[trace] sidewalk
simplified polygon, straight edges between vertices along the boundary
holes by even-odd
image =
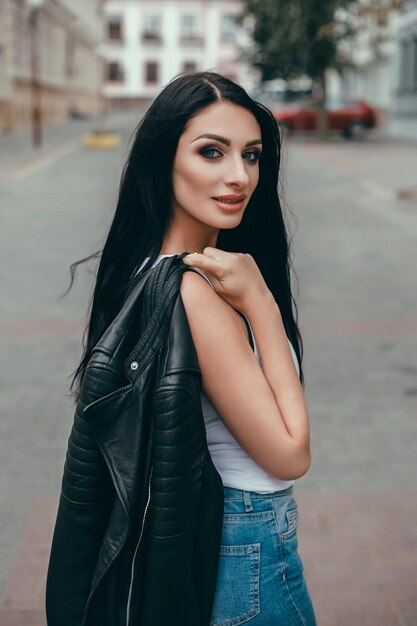
[[[386,130],[385,132],[387,136],[391,138],[400,139],[413,142],[417,142],[417,114],[413,117],[397,117],[393,115],[389,118]]]
[[[139,121],[145,111],[123,112],[116,111],[109,114],[106,119],[102,116],[89,118],[84,120],[78,120],[69,119],[63,122],[47,125],[42,128],[42,146],[38,148],[33,147],[31,129],[26,129],[18,133],[0,134],[0,184],[6,180],[32,167],[44,160],[48,162],[77,148],[81,143],[85,135],[96,129],[118,130],[128,125],[133,128],[136,119]]]

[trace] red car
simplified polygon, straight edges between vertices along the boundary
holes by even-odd
[[[332,131],[339,131],[344,137],[349,138],[362,133],[366,129],[375,128],[376,120],[375,110],[362,100],[348,99],[341,99],[335,100],[329,99],[327,103],[326,109],[328,124],[328,129]],[[320,108],[320,103],[316,100],[304,100],[275,111],[274,115],[281,127],[287,131],[312,131],[317,130],[318,109]]]

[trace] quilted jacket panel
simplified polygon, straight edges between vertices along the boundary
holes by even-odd
[[[201,407],[201,373],[179,290],[183,271],[190,270],[180,260],[181,255],[165,258],[154,268],[140,275],[129,294],[121,311],[96,347],[86,371],[69,438],[47,578],[46,609],[48,626],[209,626],[216,584],[223,511],[222,483],[209,455]]]

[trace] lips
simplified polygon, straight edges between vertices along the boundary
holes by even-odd
[[[231,204],[231,205],[240,203],[244,200],[246,196],[244,194],[238,195],[233,194],[229,194],[229,195],[220,196],[216,197],[213,197],[214,200],[227,204]]]
[[[225,213],[237,213],[242,211],[245,205],[245,201],[246,195],[244,194],[236,195],[238,194],[229,194],[229,195],[214,197],[212,198],[220,210]]]

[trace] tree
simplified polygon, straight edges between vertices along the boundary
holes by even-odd
[[[260,70],[262,81],[278,78],[289,79],[305,75],[309,76],[320,88],[321,93],[322,109],[319,119],[319,129],[325,129],[326,70],[331,67],[340,68],[343,62],[338,53],[339,42],[354,34],[354,14],[357,3],[352,0],[243,0],[245,14],[255,17],[253,36],[255,45],[250,57],[251,64]]]

